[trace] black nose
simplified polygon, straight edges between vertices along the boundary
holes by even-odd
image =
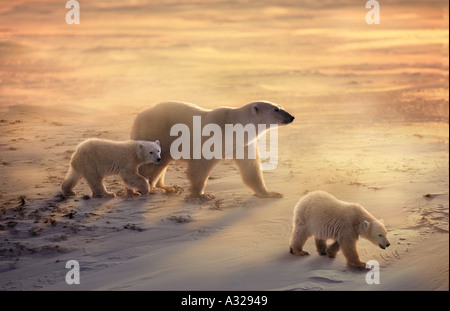
[[[156,161],[158,164],[161,160],[161,158],[157,158]]]
[[[286,119],[285,119],[283,123],[285,124],[289,124],[292,123],[295,118],[295,117],[289,114],[288,115]]]
[[[389,247],[390,245],[390,243],[388,243],[387,242],[386,247]]]

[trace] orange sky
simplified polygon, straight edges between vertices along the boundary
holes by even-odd
[[[355,100],[360,105],[383,104],[385,98],[394,99],[402,105],[417,101],[418,93],[422,103],[436,110],[432,115],[448,120],[448,1],[427,1],[423,3],[411,1],[381,1],[381,25],[367,25],[365,19],[366,9],[361,1],[334,1],[318,3],[314,1],[197,1],[193,0],[169,1],[81,1],[81,25],[67,25],[65,21],[66,10],[64,1],[0,1],[0,107],[19,105],[99,107],[109,109],[125,106],[136,110],[170,99],[188,101],[211,107],[222,105],[238,106],[256,99],[268,99],[298,110],[306,104],[328,103],[332,99],[339,103]]]

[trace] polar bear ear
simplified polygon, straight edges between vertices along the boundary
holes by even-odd
[[[379,219],[380,223],[384,224],[384,220],[383,219]]]
[[[155,143],[160,146],[160,144],[159,140],[156,140]]]
[[[259,113],[259,107],[258,103],[253,103],[252,106],[252,113],[257,114]]]
[[[363,228],[367,230],[370,226],[370,222],[366,220],[361,224],[363,224]]]
[[[368,230],[370,226],[370,222],[366,220],[360,223],[358,228],[359,234],[363,234],[363,235],[368,233]]]

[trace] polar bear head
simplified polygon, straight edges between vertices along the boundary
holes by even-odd
[[[364,220],[361,224],[361,230],[360,234],[374,244],[378,246],[383,249],[384,249],[390,245],[390,243],[387,238],[387,232],[383,223],[383,219],[379,220],[370,221]]]
[[[279,125],[288,124],[294,121],[294,117],[285,110],[278,105],[267,101],[258,101],[251,103],[252,114],[256,122],[253,124],[266,124],[268,127],[271,124],[275,124]]]
[[[138,145],[137,149],[138,157],[144,161],[142,162],[149,163],[153,163],[158,164],[161,160],[161,149],[159,140],[157,140],[153,142],[151,141],[138,141]]]

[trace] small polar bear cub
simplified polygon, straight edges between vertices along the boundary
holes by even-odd
[[[102,198],[109,197],[115,197],[115,194],[107,191],[103,183],[103,179],[107,176],[112,175],[119,175],[123,181],[126,189],[129,196],[136,194],[135,189],[144,194],[150,193],[150,186],[147,180],[138,173],[138,167],[145,163],[153,163],[158,164],[161,160],[161,150],[159,141],[114,141],[94,138],[86,140],[79,144],[76,149],[71,158],[69,170],[61,187],[64,196],[75,195],[73,189],[82,178],[85,178],[91,189],[94,197]]]
[[[347,265],[351,267],[366,268],[366,263],[360,261],[356,246],[359,235],[383,249],[391,245],[386,237],[387,233],[382,220],[378,220],[359,204],[343,202],[337,199],[329,193],[322,191],[314,191],[304,196],[296,205],[294,209],[294,220],[293,229],[290,241],[290,252],[295,255],[308,255],[310,254],[302,249],[308,237],[314,236],[317,250],[320,255],[326,255],[331,258],[335,258],[337,252],[341,249],[347,261]],[[328,246],[326,243],[327,239],[331,239],[335,242]]]

